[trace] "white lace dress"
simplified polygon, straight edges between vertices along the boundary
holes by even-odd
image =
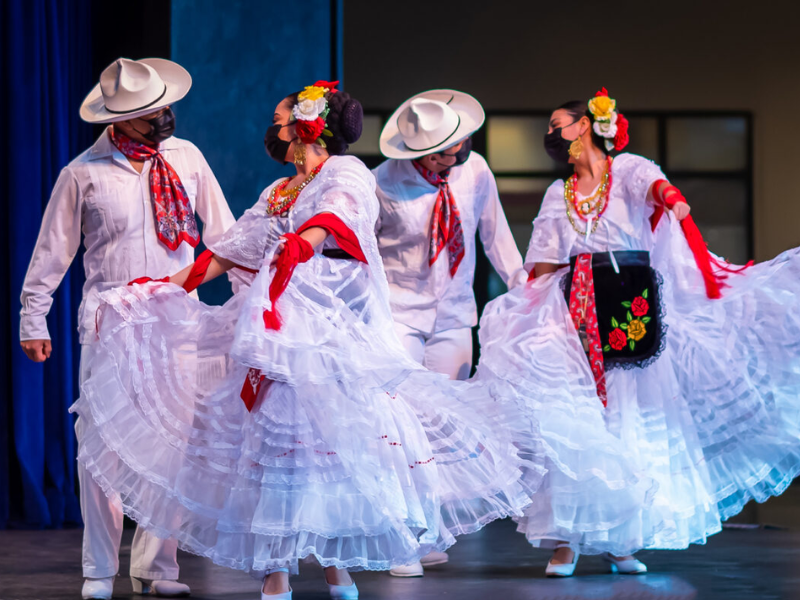
[[[719,300],[708,300],[700,272],[678,223],[666,214],[653,234],[649,220],[654,208],[646,199],[651,183],[665,176],[654,163],[636,155],[622,154],[613,161],[611,199],[596,232],[587,239],[573,229],[566,216],[563,181],[550,185],[538,215],[526,259],[527,269],[537,262],[564,264],[575,254],[645,249],[661,280],[662,309],[666,332],[661,353],[645,367],[606,369],[607,409],[598,400],[594,378],[565,301],[563,287],[568,268],[535,280],[496,299],[485,309],[480,330],[482,354],[476,379],[493,383],[529,409],[554,457],[602,452],[579,427],[566,437],[549,435],[549,419],[560,413],[565,421],[580,413],[593,413],[597,427],[604,427],[618,439],[637,468],[658,483],[652,506],[632,513],[627,521],[617,523],[606,515],[616,504],[612,495],[595,493],[590,487],[576,493],[575,482],[552,469],[518,527],[534,545],[551,546],[554,539],[565,539],[589,553],[607,550],[622,555],[644,547],[676,549],[703,542],[750,499],[761,501],[784,491],[800,469],[800,252],[793,249],[770,261],[730,276]]]
[[[261,574],[269,568],[288,567],[296,572],[298,559],[313,555],[325,567],[382,570],[411,562],[432,549],[446,549],[458,534],[473,532],[494,519],[520,514],[543,473],[540,465],[520,460],[516,447],[491,435],[507,419],[488,402],[483,409],[470,406],[467,385],[424,370],[405,353],[393,330],[386,283],[373,231],[378,209],[373,176],[359,160],[349,157],[331,157],[285,218],[267,216],[266,201],[271,186],[212,250],[240,265],[261,270],[249,286],[222,306],[206,306],[173,284],[154,283],[119,288],[102,294],[98,338],[92,346],[88,373],[74,410],[89,422],[78,456],[106,492],[118,495],[126,512],[157,535],[176,537],[181,547],[225,566]],[[278,304],[284,323],[279,331],[265,329],[262,313],[269,306],[270,262],[280,237],[319,213],[333,213],[355,233],[369,262],[328,258],[319,252],[299,266]],[[259,369],[266,378],[252,413],[239,398],[250,368]],[[323,246],[335,247],[332,236]]]

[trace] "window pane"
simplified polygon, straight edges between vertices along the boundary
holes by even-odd
[[[360,156],[380,156],[379,142],[379,138],[383,125],[383,120],[380,116],[374,115],[364,115],[363,122],[362,134],[358,141],[350,146],[348,153]]]
[[[714,179],[686,178],[674,180],[674,184],[681,190],[692,208],[692,214],[711,251],[737,264],[743,264],[752,257],[748,243],[748,233],[750,229],[748,214],[748,194],[746,181],[739,179]]]
[[[650,117],[633,117],[629,118],[630,123],[629,128],[629,144],[622,152],[629,152],[643,156],[653,160],[658,160],[658,123],[656,118]]]
[[[501,202],[514,238],[521,253],[526,252],[532,231],[532,222],[538,213],[545,191],[552,182],[551,178],[529,178],[505,177],[499,176],[497,180]]]
[[[674,170],[687,170],[692,171],[705,170],[720,171],[745,169],[747,165],[747,123],[745,117],[674,117],[667,120],[667,168]]]
[[[548,131],[549,117],[528,117],[496,116],[488,118],[487,129],[487,151],[488,161],[493,171],[501,172],[541,170],[552,170],[557,167],[544,150],[544,136]]]

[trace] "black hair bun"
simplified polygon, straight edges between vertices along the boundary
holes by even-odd
[[[360,137],[362,133],[363,123],[363,110],[362,106],[358,100],[351,98],[344,106],[340,120],[342,137],[349,144],[355,143]]]
[[[363,126],[363,109],[360,103],[345,92],[339,91],[328,98],[329,113],[326,120],[328,130],[332,133],[332,137],[324,137],[330,155],[341,155],[345,154],[349,146],[360,138]]]

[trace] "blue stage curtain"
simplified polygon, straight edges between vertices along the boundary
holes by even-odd
[[[1,131],[0,186],[5,211],[2,221],[2,257],[0,261],[0,280],[2,284],[0,342],[0,527],[58,527],[81,522],[75,483],[75,442],[73,420],[66,410],[77,397],[79,350],[76,319],[83,280],[82,266],[75,264],[57,291],[48,323],[53,345],[52,357],[42,365],[29,361],[19,347],[19,295],[46,204],[59,171],[91,143],[91,127],[81,122],[77,113],[81,100],[91,87],[90,0],[3,0],[0,4]]]

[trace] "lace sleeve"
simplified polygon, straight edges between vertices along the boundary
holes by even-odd
[[[615,160],[615,177],[624,183],[628,198],[635,203],[643,204],[647,201],[649,189],[656,180],[666,178],[659,166],[649,159],[633,154],[621,154]]]
[[[362,243],[364,236],[374,238],[379,209],[375,191],[375,178],[360,161],[351,157],[338,157],[336,161],[330,165],[330,169],[321,172],[314,202],[316,214],[329,213],[336,215],[352,230],[356,233]]]
[[[220,257],[230,260],[239,265],[256,270],[260,268],[268,245],[270,241],[270,218],[266,212],[266,198],[269,190],[265,190],[255,205],[246,211],[218,242],[210,246],[210,250]]]
[[[560,264],[568,263],[573,242],[574,234],[567,222],[563,197],[564,189],[563,181],[558,180],[549,187],[544,197],[540,211],[533,223],[533,231],[525,259],[525,270],[530,271],[537,262],[543,263]]]

